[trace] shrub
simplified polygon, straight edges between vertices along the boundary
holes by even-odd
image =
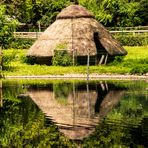
[[[113,62],[109,63],[109,65],[114,65],[121,64],[123,61],[125,56],[115,56],[115,60],[114,58]]]
[[[14,19],[10,18],[10,16],[6,15],[6,9],[4,5],[0,5],[0,44],[2,48],[6,48],[10,47],[10,45],[14,38],[13,35],[13,31],[15,30],[18,23],[18,21]]]
[[[72,87],[71,83],[67,83],[61,84],[63,83],[56,83],[58,84],[54,84],[53,87],[55,95],[55,97],[58,102],[63,104],[63,102],[66,106],[67,102],[68,96],[70,92],[72,92],[73,85]]]
[[[33,57],[21,56],[20,59],[22,63],[26,63],[32,65],[34,65],[36,63],[37,59],[36,57]]]
[[[55,50],[55,54],[53,58],[52,59],[52,65],[57,66],[57,65],[62,66],[68,66],[72,65],[72,57],[68,54],[66,50]]]
[[[27,39],[15,38],[12,43],[11,46],[11,48],[20,49],[26,49],[30,48],[30,47],[33,43],[35,40],[33,39]]]
[[[137,65],[133,67],[130,71],[131,74],[143,74],[148,73],[148,65],[146,64],[142,65]]]
[[[146,36],[139,36],[135,35],[137,36],[129,35],[115,35],[115,38],[121,42],[123,46],[141,46],[148,45],[148,37]]]
[[[12,50],[14,51],[8,54],[3,55],[2,58],[2,66],[4,70],[8,65],[9,65],[11,61],[15,60],[17,52],[16,50]]]

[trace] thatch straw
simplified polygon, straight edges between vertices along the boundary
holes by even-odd
[[[88,10],[83,7],[79,5],[80,6],[76,5],[70,5],[70,6],[62,10],[60,14],[58,16],[57,14],[57,19],[62,19],[77,18],[94,18],[94,15],[88,11]]]
[[[77,5],[71,5],[63,10],[57,17],[57,19],[52,25],[48,27],[45,31],[29,50],[27,55],[29,56],[44,57],[50,57],[54,56],[54,50],[56,49],[60,50],[64,49],[68,51],[69,53],[73,54],[73,51],[75,56],[87,56],[89,51],[89,55],[93,56],[94,55],[98,55],[99,49],[96,48],[96,45],[94,39],[94,33],[98,32],[98,40],[102,45],[105,49],[108,54],[112,56],[117,55],[126,55],[127,53],[118,41],[115,40],[111,35],[105,28],[105,27],[98,22],[94,19],[92,14],[85,9],[84,7]],[[57,47],[61,47],[60,49]]]

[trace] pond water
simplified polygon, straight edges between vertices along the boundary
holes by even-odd
[[[123,148],[130,147],[148,147],[148,83],[145,81],[90,81],[88,82],[84,81],[48,80],[3,80],[0,89],[0,147],[75,147],[117,147]]]

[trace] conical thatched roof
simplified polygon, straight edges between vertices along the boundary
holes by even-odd
[[[88,10],[83,7],[79,5],[80,6],[76,5],[70,5],[70,6],[64,9],[63,10],[62,12],[57,15],[57,19],[64,19],[79,18],[94,18],[94,15],[88,11]]]
[[[92,14],[87,10],[83,7],[79,5],[72,5],[68,7],[62,10],[62,11],[57,17],[56,21],[45,30],[45,31],[33,45],[29,50],[27,54],[28,56],[45,57],[52,57],[54,54],[54,50],[61,50],[66,49],[69,53],[73,54],[73,51],[76,56],[84,56],[88,55],[88,51],[90,55],[97,55],[98,53],[94,39],[94,33],[98,33],[98,37],[97,39],[101,44],[103,48],[107,51],[109,55],[126,55],[127,53],[117,40],[116,40],[110,35],[109,31],[105,29],[105,27],[95,20]]]

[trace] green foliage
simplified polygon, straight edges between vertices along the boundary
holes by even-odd
[[[9,68],[9,64],[13,61],[15,60],[16,56],[17,50],[13,50],[13,51],[7,54],[4,54],[2,57],[2,64],[3,70]]]
[[[125,85],[127,89],[125,92],[124,97],[121,99],[119,104],[115,106],[112,110],[102,122],[96,127],[96,131],[89,137],[83,140],[83,147],[102,147],[100,148],[109,147],[130,147],[131,145],[135,147],[143,145],[147,146],[147,142],[148,135],[147,126],[146,124],[148,123],[147,116],[147,106],[148,102],[147,97],[145,93],[147,85],[144,81],[144,88],[143,86],[143,81],[137,81],[133,82],[127,82],[122,84]]]
[[[33,44],[35,40],[33,39],[27,39],[15,38],[11,44],[11,48],[20,49],[29,49],[32,44]]]
[[[148,72],[148,60],[146,59],[131,59],[125,60],[125,57],[120,56],[116,56],[114,61],[108,65],[122,65],[124,67],[129,67],[130,69],[129,73],[132,74],[138,74],[142,75]]]
[[[142,19],[137,13],[140,9],[140,2],[135,1],[137,0],[132,1],[124,0],[97,0],[99,1],[93,0],[90,1],[86,0],[79,0],[80,4],[84,6],[92,12],[94,13],[96,19],[102,23],[107,26],[131,26],[140,25]]]
[[[143,64],[141,65],[136,65],[133,67],[132,68],[130,71],[131,74],[142,74],[140,75],[147,73],[148,73],[148,64]]]
[[[66,7],[70,4],[70,0],[55,0],[57,1],[53,0],[49,0],[45,2],[43,8],[42,6],[43,11],[42,16],[39,20],[39,21],[41,24],[41,25],[45,26],[49,26],[49,24],[53,23],[55,20],[58,13],[61,12],[62,9]]]
[[[45,118],[44,114],[38,108],[29,97],[18,97],[21,93],[25,93],[27,90],[26,91],[26,86],[22,85],[17,82],[13,83],[8,82],[8,83],[4,82],[6,83],[3,83],[3,109],[0,110],[0,126],[3,128],[0,128],[0,147],[74,147],[74,144],[67,139],[59,132],[57,128],[52,122]]]
[[[1,116],[0,117],[0,147],[65,147],[71,148],[74,147],[82,147],[86,148],[93,147],[98,147],[102,148],[107,147],[112,147],[116,148],[121,147],[131,147],[131,145],[135,147],[147,147],[148,131],[147,131],[148,99],[146,93],[147,83],[143,81],[118,81],[107,83],[105,80],[105,84],[113,84],[110,86],[125,88],[123,97],[119,100],[120,102],[110,110],[105,118],[106,119],[99,120],[94,132],[94,127],[87,128],[91,134],[90,136],[85,138],[80,141],[76,141],[77,145],[72,141],[67,138],[59,132],[59,130],[55,124],[49,119],[45,118],[45,115],[29,97],[17,97],[19,94],[28,92],[26,90],[33,87],[31,86],[36,86],[36,92],[39,88],[43,89],[44,87],[49,89],[49,81],[52,81],[52,84],[57,86],[61,88],[61,91],[64,84],[58,81],[58,83],[52,80],[30,80],[16,80],[12,80],[5,79],[3,82],[3,107],[0,111]],[[66,89],[67,93],[68,87],[72,87],[73,83],[65,83]],[[98,81],[95,83],[90,83],[94,86],[103,82],[102,81]]]
[[[148,37],[145,35],[141,36],[137,35],[136,36],[132,35],[115,35],[114,37],[121,42],[123,46],[143,46],[148,45]]]
[[[70,3],[70,0],[34,0],[19,0],[11,1],[11,4],[10,2],[6,0],[4,3],[6,4],[7,8],[7,13],[11,15],[11,16],[15,16],[21,23],[33,24],[35,27],[39,21],[41,24],[42,25],[47,26],[52,23],[55,19],[57,14],[65,7]]]
[[[8,75],[13,75],[11,76],[18,75],[55,75],[74,74],[86,74],[86,66],[51,66],[35,64],[33,65],[27,64],[22,61],[24,61],[26,56],[27,50],[19,49],[17,50],[16,51],[16,58],[15,58],[7,65],[12,68],[10,69],[3,69],[3,74],[7,76]],[[148,47],[146,46],[143,46],[139,47],[123,47],[127,50],[128,54],[124,57],[123,61],[120,61],[120,63],[118,58],[117,63],[107,64],[109,65],[94,66],[90,66],[90,75],[91,73],[102,74],[106,73],[111,74],[129,74],[132,68],[136,66],[137,65],[141,66],[144,65],[148,65],[148,60],[147,62],[148,56],[148,51],[147,53]],[[5,56],[11,55],[13,51],[12,49],[10,50],[3,50],[3,55]],[[145,73],[147,73],[148,72],[146,69]],[[13,67],[13,72],[12,70]]]
[[[138,9],[139,7],[137,14],[137,16],[138,14],[141,19],[141,25],[148,25],[147,23],[148,21],[148,8],[147,10],[148,6],[148,1],[146,0],[140,0],[139,6]]]
[[[37,59],[36,57],[28,57],[25,55],[26,56],[22,56],[21,55],[20,60],[22,63],[26,63],[32,65],[34,65],[36,63]]]
[[[55,94],[55,99],[61,104],[66,105],[68,101],[67,102],[68,96],[72,91],[72,84],[70,83],[55,83],[53,86],[53,90]]]
[[[126,0],[78,0],[79,4],[85,7],[93,13],[94,13],[96,19],[102,23],[107,26],[124,26],[147,25],[148,19],[148,12],[147,7],[148,5],[147,0],[139,0],[141,1],[133,0],[132,1]],[[7,7],[7,12],[10,16],[14,16],[22,23],[33,24],[35,27],[39,21],[43,26],[47,26],[52,23],[55,19],[57,15],[62,9],[71,4],[71,0],[22,0],[16,0],[10,1],[6,0],[3,2]]]
[[[116,56],[114,60],[111,64],[111,65],[115,65],[120,64],[123,62],[124,58],[124,56]]]
[[[10,16],[6,15],[6,7],[4,5],[0,5],[0,44],[2,48],[8,48],[13,40],[14,39],[13,35],[13,31],[15,30],[18,23],[17,20],[11,18]]]
[[[72,57],[68,54],[66,50],[55,50],[55,54],[53,58],[52,59],[52,64],[55,66],[59,65],[60,66],[68,66],[72,65]]]

